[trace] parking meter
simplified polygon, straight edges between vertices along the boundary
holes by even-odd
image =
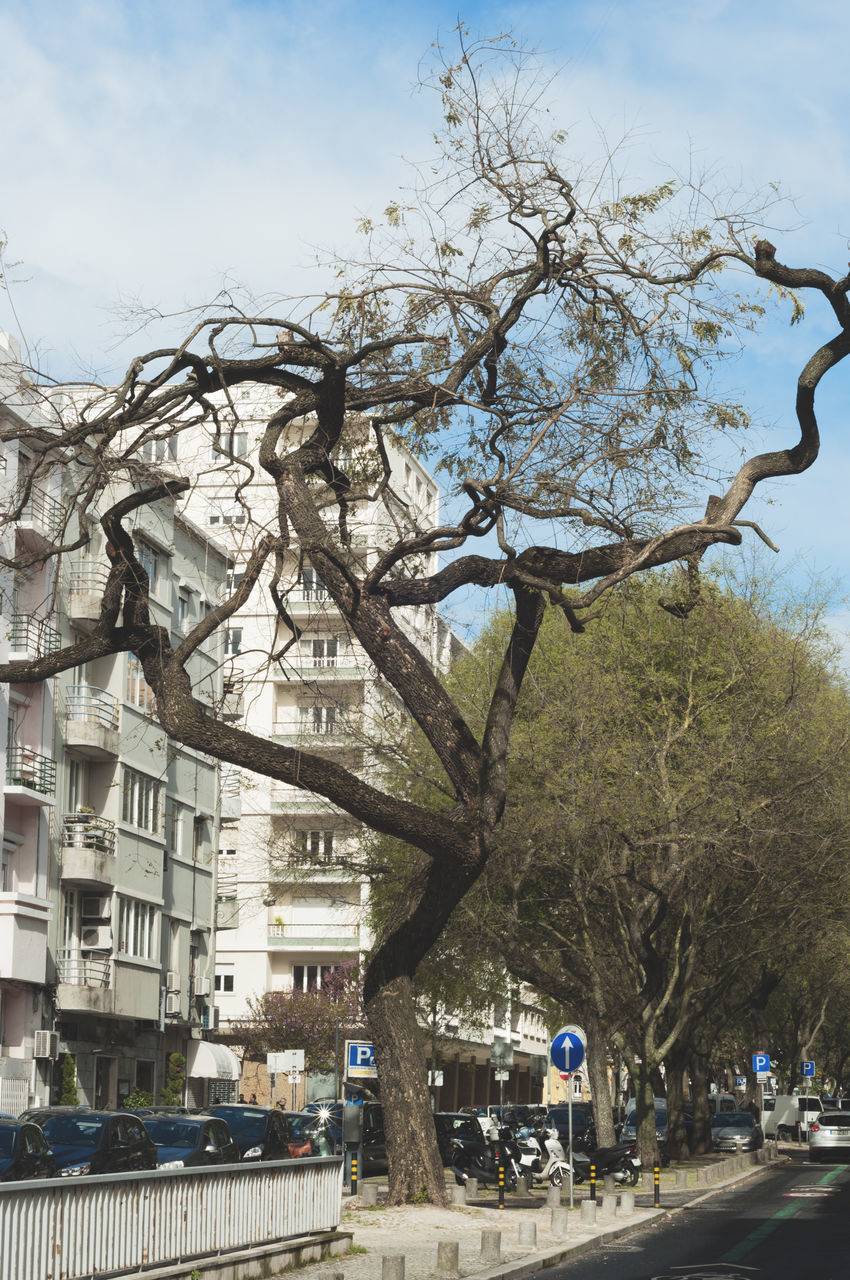
[[[345,1160],[345,1182],[350,1188],[350,1193],[356,1196],[358,1179],[361,1175],[362,1167],[362,1149],[363,1109],[361,1105],[347,1104],[343,1106],[342,1130]]]

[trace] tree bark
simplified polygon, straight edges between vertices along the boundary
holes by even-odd
[[[684,1119],[685,1059],[681,1054],[671,1053],[666,1057],[666,1088],[668,1123],[667,1150],[671,1160],[687,1159],[690,1152]]]
[[[379,1076],[389,1163],[389,1204],[397,1204],[426,1199],[435,1204],[448,1204],[444,1174],[435,1137],[434,1123],[429,1103],[425,1049],[422,1032],[417,1023],[410,978],[398,977],[381,986],[367,999],[365,1011],[373,1041]]]
[[[603,1032],[598,1017],[593,1009],[586,1006],[582,1013],[583,1025],[587,1035],[587,1067],[588,1079],[593,1100],[597,1143],[600,1147],[613,1145],[616,1141],[613,1118],[611,1095],[607,1070],[607,1052]]]
[[[694,1115],[693,1154],[704,1154],[712,1151],[711,1130],[711,1117],[708,1101],[708,1059],[704,1053],[694,1050],[691,1057],[691,1075],[694,1093]]]

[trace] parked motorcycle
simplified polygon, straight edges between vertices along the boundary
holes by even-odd
[[[471,1150],[458,1142],[453,1142],[451,1167],[457,1183],[462,1186],[471,1178],[475,1178],[483,1185],[499,1186],[499,1168],[504,1169],[504,1185],[508,1191],[516,1190],[520,1154],[510,1128],[503,1127],[498,1130],[498,1136],[483,1149]]]
[[[590,1177],[590,1165],[595,1164],[597,1179],[609,1176],[622,1185],[631,1187],[637,1184],[642,1165],[634,1143],[625,1142],[609,1147],[601,1148],[589,1153],[574,1153],[574,1179],[578,1183]]]
[[[569,1177],[570,1165],[559,1139],[557,1129],[551,1128],[539,1127],[535,1129],[524,1129],[518,1141],[520,1159],[519,1172],[525,1175],[528,1181],[527,1185],[531,1188],[535,1177],[549,1181],[552,1186],[561,1186],[565,1177]]]

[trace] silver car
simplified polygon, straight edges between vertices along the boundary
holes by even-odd
[[[734,1112],[713,1115],[711,1122],[711,1134],[714,1151],[738,1153],[760,1149],[764,1144],[764,1135],[761,1127],[749,1112]]]
[[[841,1152],[850,1157],[850,1110],[821,1112],[808,1126],[809,1158],[811,1162],[818,1162],[824,1159],[841,1158]]]

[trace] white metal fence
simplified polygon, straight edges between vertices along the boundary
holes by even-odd
[[[21,1280],[87,1280],[101,1273],[132,1273],[141,1268],[169,1264],[337,1228],[339,1222],[342,1184],[342,1159],[330,1157],[171,1171],[11,1183],[0,1186],[0,1275]]]

